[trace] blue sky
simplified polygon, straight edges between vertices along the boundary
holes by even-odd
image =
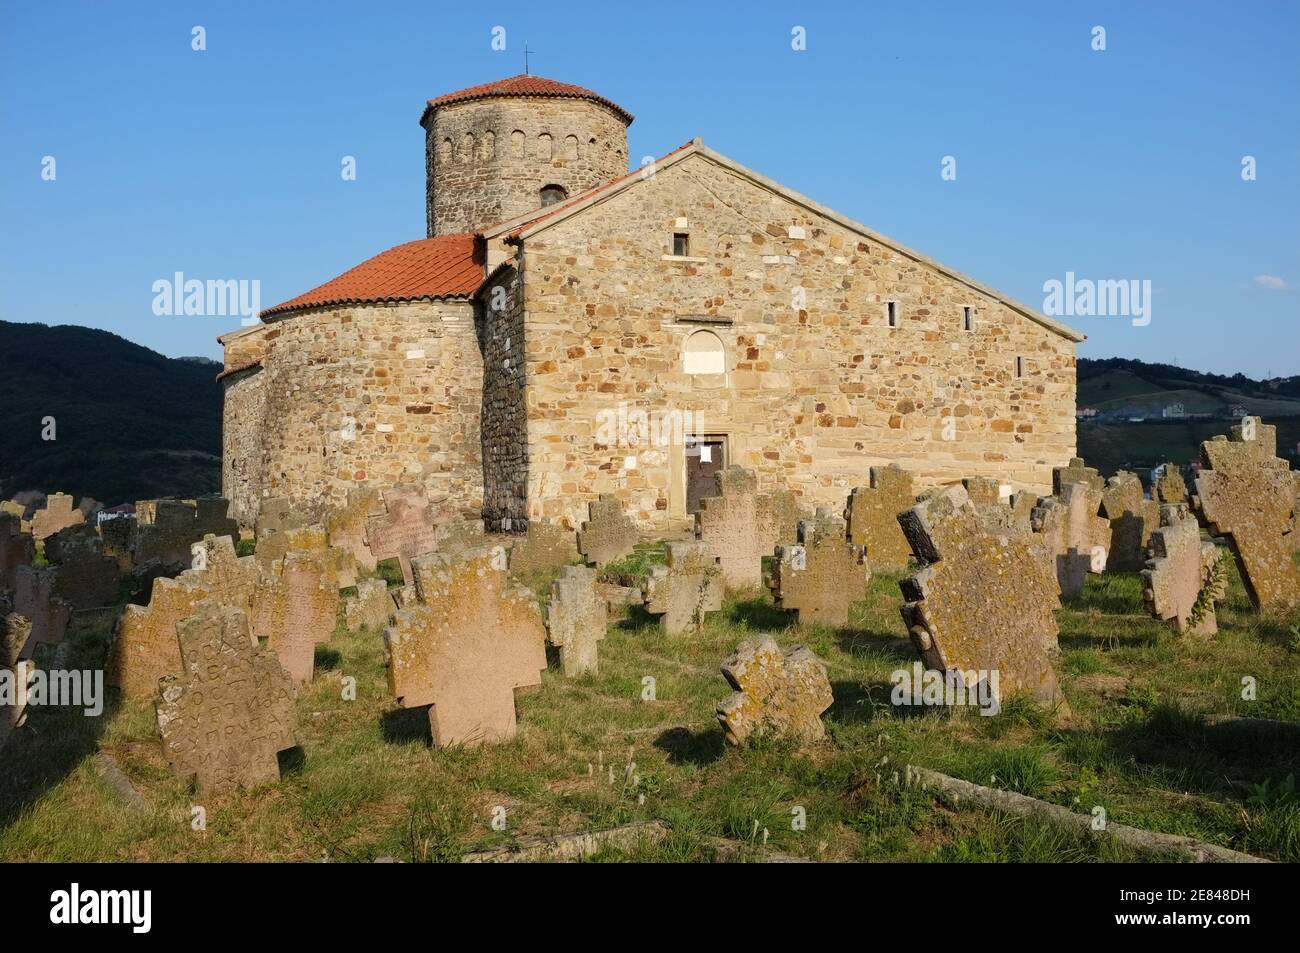
[[[631,156],[660,155],[696,135],[722,153],[1026,303],[1041,307],[1049,278],[1138,279],[1152,282],[1151,323],[1138,327],[1125,317],[1065,318],[1089,336],[1081,356],[1127,356],[1252,375],[1300,373],[1300,5],[1293,3],[1012,3],[476,4],[423,2],[3,3],[0,33],[0,319],[102,327],[172,356],[221,354],[213,337],[239,324],[228,317],[155,317],[152,284],[179,271],[192,278],[260,279],[264,308],[306,290],[385,248],[424,235],[423,103],[431,96],[521,72],[524,41],[534,50],[533,73],[593,88],[638,115],[630,131]],[[344,155],[356,156],[357,180],[339,175]],[[506,27],[506,52],[490,48],[494,26]],[[195,24],[206,28],[206,51],[190,49]],[[1241,161],[1255,156],[1257,180],[1242,181]],[[806,28],[807,50],[790,48],[794,26]],[[956,158],[956,180],[940,178],[943,156]],[[1106,28],[1106,50],[1093,51],[1091,30]],[[54,156],[57,179],[42,180],[43,157]]]

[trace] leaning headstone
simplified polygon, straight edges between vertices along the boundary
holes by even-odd
[[[589,518],[582,526],[578,534],[578,547],[588,564],[603,567],[632,553],[639,538],[635,523],[624,514],[622,505],[616,496],[601,494],[597,500],[589,502]]]
[[[1111,541],[1106,569],[1122,572],[1139,572],[1146,565],[1146,548],[1151,535],[1160,523],[1160,505],[1154,501],[1146,499],[1139,476],[1125,471],[1119,471],[1106,482],[1102,500],[1102,514],[1110,521]]]
[[[806,647],[798,646],[783,652],[774,638],[766,636],[740,644],[736,653],[723,664],[722,673],[735,692],[717,707],[717,715],[729,743],[740,746],[757,739],[789,739],[799,743],[817,742],[826,734],[820,715],[833,704],[833,695],[825,663]]]
[[[184,780],[196,779],[198,792],[219,794],[279,780],[278,754],[296,746],[296,716],[291,678],[272,651],[254,646],[242,610],[207,606],[202,613],[177,625],[178,647],[184,670],[161,679],[155,711],[164,753],[174,773]]]
[[[958,680],[971,690],[983,681],[999,703],[1024,694],[1048,705],[1065,704],[1050,660],[1059,634],[1054,612],[1060,605],[1059,586],[1040,539],[1030,536],[992,534],[985,530],[963,487],[952,487],[929,495],[899,519],[915,553],[929,565],[900,584],[906,602],[901,611],[910,638],[926,667]]]
[[[818,624],[840,626],[848,624],[849,605],[865,597],[870,575],[862,549],[848,540],[844,521],[820,509],[814,519],[799,522],[797,544],[776,546],[769,585],[778,608],[796,611],[799,625]]]
[[[911,555],[910,548],[900,529],[897,516],[915,504],[916,493],[911,473],[895,464],[886,467],[872,466],[869,471],[869,486],[851,489],[846,512],[849,539],[854,545],[863,547],[871,566],[876,570],[899,571],[907,568]]]
[[[382,493],[385,510],[383,514],[367,519],[367,544],[376,561],[397,557],[407,584],[411,584],[413,580],[411,561],[415,556],[436,550],[438,545],[437,522],[432,505],[423,491],[407,487],[395,487]]]
[[[546,667],[545,630],[537,604],[529,590],[510,587],[505,567],[492,549],[482,548],[459,554],[430,553],[416,558],[412,564],[419,601],[399,610],[385,631],[385,650],[390,688],[404,708],[428,706],[433,745],[474,744],[510,739],[516,732],[514,692],[517,688],[541,684],[541,673]]]
[[[377,561],[366,542],[366,532],[367,522],[371,517],[383,515],[384,509],[381,495],[378,489],[370,487],[349,489],[346,505],[331,510],[326,519],[326,525],[330,546],[350,552],[357,567],[361,570],[372,573],[375,569]]]
[[[39,568],[28,566],[20,566],[17,571],[13,601],[14,607],[13,611],[29,620],[32,628],[23,653],[24,660],[33,658],[39,647],[59,645],[63,642],[69,620],[71,616],[71,605],[54,595],[59,570],[52,568]]]
[[[1154,483],[1152,489],[1153,500],[1158,504],[1166,504],[1175,505],[1184,503],[1188,501],[1187,487],[1180,470],[1176,464],[1170,462],[1164,464],[1161,469],[1161,475]]]
[[[540,519],[530,519],[528,523],[526,534],[515,541],[509,552],[509,568],[511,572],[520,575],[557,569],[577,561],[579,557],[575,533],[551,521]]]
[[[382,629],[388,624],[395,609],[393,600],[383,579],[373,578],[359,581],[357,585],[357,595],[347,599],[344,604],[345,625],[349,630],[356,631],[363,628]]]
[[[103,554],[102,542],[92,525],[83,523],[66,528],[51,536],[45,541],[45,556],[59,569],[53,594],[66,601],[75,611],[106,606],[117,598],[121,580],[117,561]]]
[[[562,671],[567,678],[598,671],[598,644],[605,636],[608,619],[606,603],[597,589],[597,570],[578,566],[565,566],[552,584],[551,596],[546,615],[549,643],[559,648]]]
[[[652,566],[643,586],[644,605],[648,613],[661,616],[661,627],[664,634],[672,636],[695,631],[703,624],[705,613],[721,610],[724,586],[721,569],[703,542],[667,542],[667,564]]]
[[[1100,573],[1105,569],[1111,545],[1111,530],[1109,521],[1100,514],[1101,492],[1081,482],[1063,484],[1057,494],[1043,499],[1033,511],[1033,527],[1035,535],[1046,546],[1055,567],[1060,591],[1064,598],[1074,598],[1082,592],[1087,573]]]
[[[1162,526],[1153,533],[1150,542],[1151,559],[1142,573],[1145,598],[1155,617],[1170,621],[1178,631],[1201,635],[1214,635],[1217,631],[1215,603],[1225,595],[1224,582],[1215,575],[1220,551],[1213,543],[1201,540],[1199,522],[1179,505],[1161,507]]]
[[[759,517],[759,497],[756,476],[753,471],[733,465],[714,473],[717,489],[717,496],[704,498],[696,515],[695,535],[718,561],[726,586],[736,590],[758,587],[762,580],[762,558],[771,553],[770,536]]]
[[[84,514],[73,506],[73,497],[62,493],[55,493],[47,498],[45,508],[36,511],[31,520],[31,531],[34,539],[40,541],[67,527],[84,521]]]
[[[35,548],[33,535],[21,531],[21,520],[18,516],[5,512],[0,514],[0,590],[14,590],[16,583],[17,570],[21,566],[30,566],[35,558]]]
[[[1202,468],[1196,479],[1195,508],[1215,536],[1227,536],[1251,601],[1257,608],[1300,606],[1300,569],[1295,562],[1293,539],[1297,505],[1293,476],[1286,461],[1275,456],[1276,429],[1252,417],[1233,427],[1231,440],[1220,436],[1201,445]]]

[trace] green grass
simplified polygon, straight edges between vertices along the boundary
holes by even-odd
[[[799,628],[762,593],[733,595],[694,637],[667,638],[640,609],[613,620],[600,649],[600,673],[569,680],[548,669],[539,688],[518,692],[519,735],[509,743],[470,749],[431,749],[425,711],[397,709],[387,692],[380,633],[339,631],[320,652],[316,677],[297,700],[302,756],[276,785],[227,797],[195,798],[170,774],[158,748],[150,700],[113,705],[101,720],[58,709],[37,709],[4,758],[8,769],[0,778],[0,860],[149,860],[442,861],[520,839],[659,819],[672,831],[668,839],[627,850],[604,850],[594,860],[710,861],[720,838],[822,860],[973,861],[1130,861],[1165,859],[1035,821],[972,808],[957,810],[933,794],[897,783],[908,763],[1024,793],[1086,814],[1101,805],[1112,822],[1194,837],[1279,860],[1300,860],[1300,806],[1286,777],[1300,774],[1300,746],[1285,737],[1244,735],[1204,724],[1204,714],[1234,714],[1300,722],[1300,652],[1292,632],[1300,617],[1260,616],[1251,610],[1234,571],[1217,638],[1183,639],[1144,613],[1138,576],[1090,577],[1083,596],[1061,610],[1059,675],[1074,716],[1065,722],[1027,702],[1009,702],[991,719],[967,710],[893,710],[889,674],[915,661],[899,615],[898,578],[878,573],[845,629]],[[784,644],[806,643],[827,662],[834,692],[825,742],[802,751],[775,742],[740,751],[725,746],[713,707],[730,692],[717,667],[740,641],[768,631]],[[108,751],[154,811],[134,815],[98,777],[91,754]],[[72,635],[74,664],[95,665],[102,658],[103,626],[85,624]],[[641,547],[605,578],[634,580],[663,558],[660,547]],[[657,701],[641,701],[642,678],[656,678]],[[206,831],[191,829],[194,804],[207,810]],[[496,832],[490,820],[495,808],[505,807],[508,829]],[[357,701],[343,700],[343,676],[357,679]],[[1242,678],[1255,679],[1257,699],[1242,699]],[[806,817],[806,829],[795,830],[796,808]]]

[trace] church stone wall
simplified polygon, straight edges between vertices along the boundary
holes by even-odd
[[[688,525],[681,449],[609,440],[610,413],[699,412],[703,431],[727,436],[729,462],[754,468],[763,486],[787,485],[809,502],[841,507],[849,487],[867,482],[869,465],[898,461],[927,486],[981,474],[1047,493],[1053,467],[1064,465],[1075,451],[1075,344],[998,301],[699,156],[693,156],[589,210],[524,239],[529,514],[580,520],[586,502],[601,493],[617,493],[646,530],[665,531]],[[704,329],[718,335],[725,351],[723,373],[687,374],[682,359],[687,336]],[[673,233],[688,232],[690,258],[672,258]],[[887,327],[886,302],[897,301],[898,328]],[[973,331],[964,330],[965,307],[975,308]]]
[[[528,478],[527,412],[525,399],[523,294],[520,273],[512,266],[500,270],[480,293],[484,374],[482,412],[482,449],[484,492],[483,514],[491,529],[521,529],[526,525]]]
[[[261,375],[264,380],[260,489],[263,497],[283,496],[312,516],[345,503],[349,488],[364,486],[385,488],[398,484],[423,484],[432,499],[447,510],[477,516],[482,505],[479,417],[482,394],[482,362],[476,334],[473,305],[468,301],[427,301],[404,303],[324,307],[292,314],[269,325]]]
[[[262,425],[265,418],[266,394],[266,378],[259,365],[223,377],[223,442],[222,495],[230,501],[229,515],[238,521],[242,528],[252,529],[256,518],[261,492],[262,452]]]
[[[454,103],[438,107],[425,119],[426,137],[428,235],[432,236],[479,230],[541,206],[540,190],[547,185],[560,185],[572,196],[622,175],[629,168],[625,121],[609,107],[588,100],[545,97],[506,97]]]

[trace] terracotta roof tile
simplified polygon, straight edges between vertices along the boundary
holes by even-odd
[[[262,312],[263,317],[304,308],[335,304],[417,300],[429,298],[470,297],[484,281],[483,260],[475,252],[475,236],[469,233],[459,233],[409,242],[387,250],[314,289]]]
[[[601,104],[611,109],[629,124],[634,120],[633,115],[613,102],[586,88],[529,74],[520,74],[512,77],[456,91],[429,100],[424,115],[433,109],[446,104],[498,97],[551,97],[584,99]]]

